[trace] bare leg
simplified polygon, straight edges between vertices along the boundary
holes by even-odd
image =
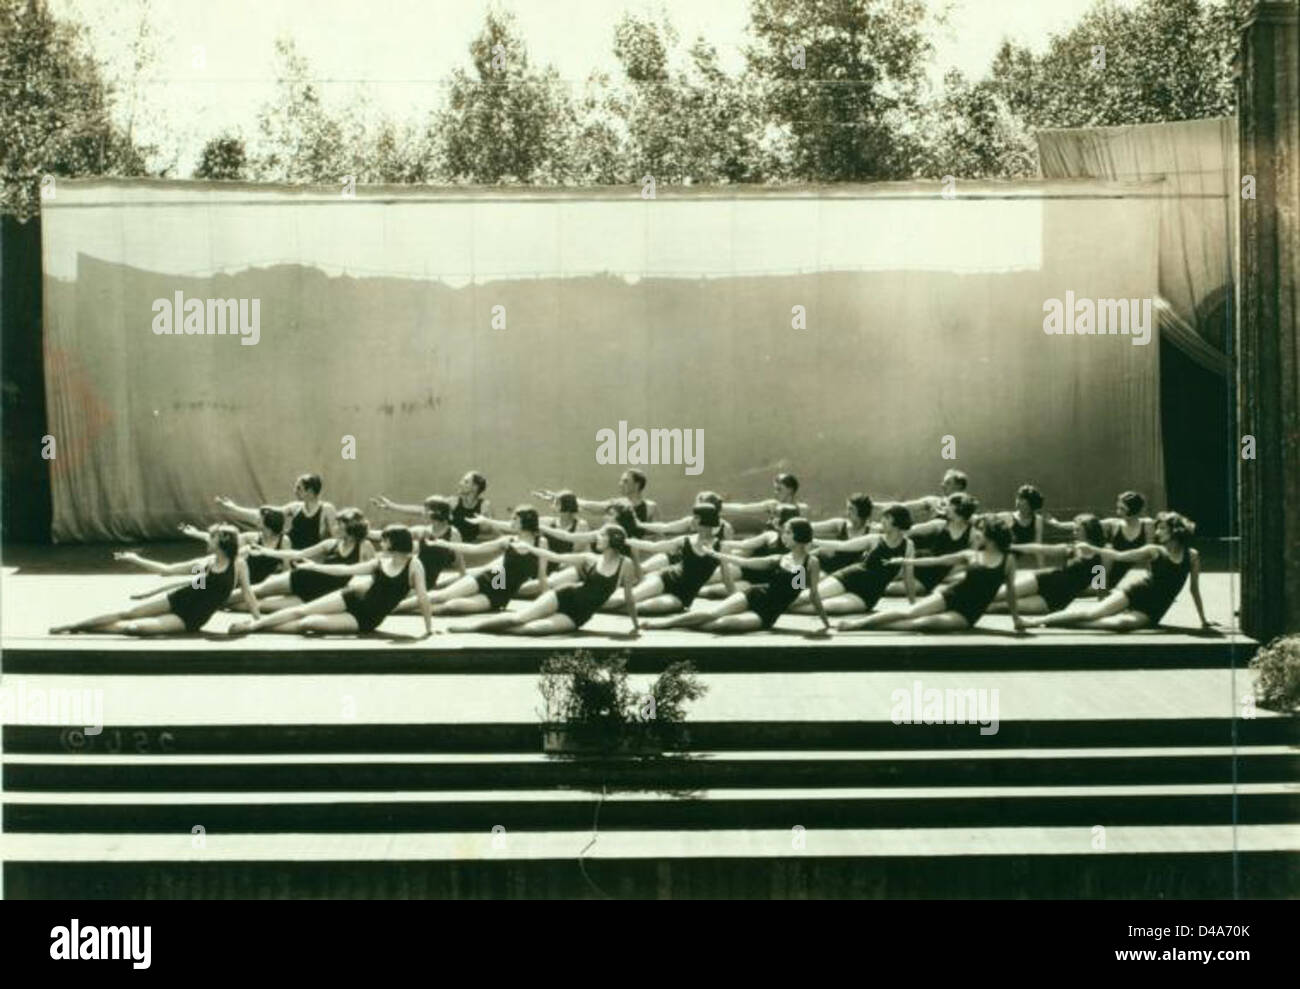
[[[843,615],[860,614],[870,610],[863,599],[855,594],[845,592],[830,598],[823,598],[823,604],[827,615]],[[801,604],[797,604],[790,609],[791,613],[797,614],[812,615],[816,614],[815,608],[810,601]]]
[[[130,608],[93,617],[75,623],[49,628],[49,634],[88,631],[95,629],[109,630],[109,626],[136,619],[149,618],[170,614],[170,606],[165,596],[143,602]]]
[[[458,597],[436,606],[431,609],[434,615],[458,615],[481,614],[494,610],[490,601],[484,594],[476,593],[468,597]]]
[[[296,624],[309,615],[322,615],[346,613],[346,607],[343,600],[343,591],[335,591],[309,603],[282,610],[252,622],[245,622],[232,625],[229,630],[230,634],[244,634],[266,630],[275,630],[285,632],[295,632],[300,631]],[[284,627],[292,624],[295,627]]]
[[[644,616],[653,616],[674,614],[685,610],[684,603],[674,595],[662,594],[643,601],[638,601],[638,614]]]
[[[448,630],[455,632],[472,632],[483,633],[508,631],[514,627],[555,615],[558,605],[558,600],[554,591],[548,591],[531,604],[517,612],[499,612],[472,623],[453,625]]]
[[[645,577],[633,587],[633,597],[638,603],[663,593],[663,582],[661,576],[654,573]],[[626,591],[622,588],[618,588],[600,610],[605,611],[624,611],[626,607]]]
[[[818,587],[821,596],[824,601],[845,593],[845,587],[839,579],[832,575],[821,580]],[[811,599],[809,590],[803,590],[796,599],[791,610],[805,606],[811,606]]]
[[[435,606],[446,603],[454,598],[467,597],[479,593],[476,575],[466,574],[451,583],[444,588],[429,596],[430,603]],[[403,607],[408,603],[416,605],[415,595],[411,594],[403,603]]]
[[[1123,590],[1115,590],[1097,604],[1080,608],[1070,608],[1027,621],[1026,624],[1035,627],[1054,627],[1074,625],[1097,621],[1126,611],[1129,607],[1129,599]]]
[[[859,619],[849,619],[839,623],[838,629],[846,631],[870,629],[893,625],[899,622],[940,614],[948,609],[942,594],[934,593],[925,597],[909,608],[895,611],[878,611]]]
[[[1119,614],[1091,621],[1079,623],[1076,627],[1097,630],[1124,632],[1153,627],[1149,617],[1144,613],[1129,609]]]
[[[354,616],[350,613],[345,613],[339,614],[315,614],[309,615],[296,622],[291,623],[299,633],[330,634],[357,634],[360,630]]]
[[[1022,615],[1042,615],[1047,614],[1049,610],[1048,605],[1044,598],[1036,594],[1022,598],[1018,591],[1017,596],[1018,612]],[[988,613],[1007,613],[1009,609],[1004,600],[996,601],[987,609]]]
[[[971,627],[964,617],[955,611],[944,611],[940,613],[910,619],[895,623],[892,628],[896,630],[924,632],[951,632],[969,630]]]
[[[757,631],[763,628],[762,621],[757,614],[748,610],[739,613],[725,616],[716,619],[701,627],[700,631],[711,632],[717,634],[740,634]]]
[[[1032,571],[1017,572],[1015,585],[1016,589],[1016,596],[1018,601],[1038,595],[1038,574]],[[1007,588],[1004,583],[995,596],[994,602],[1003,602],[1007,596]]]
[[[546,617],[535,619],[522,624],[518,624],[500,630],[508,634],[512,634],[536,636],[554,634],[563,634],[576,631],[576,627],[573,622],[568,616],[560,614],[553,614]]]
[[[644,628],[653,629],[684,628],[698,627],[727,616],[737,614],[747,610],[748,605],[744,594],[737,592],[716,605],[706,609],[690,611],[667,618],[644,623]]]

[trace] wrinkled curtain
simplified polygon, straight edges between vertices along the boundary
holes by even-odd
[[[623,190],[594,193],[359,189],[355,200],[330,191],[184,182],[68,181],[44,214],[46,372],[50,427],[60,445],[52,470],[58,541],[169,536],[179,521],[210,518],[217,493],[251,504],[288,501],[294,475],[311,469],[324,475],[324,496],[341,507],[381,493],[409,503],[451,488],[465,469],[483,470],[498,513],[541,486],[609,497],[622,467],[596,462],[599,428],[703,429],[703,471],[676,464],[647,465],[648,495],[676,517],[703,488],[739,498],[767,497],[775,470],[795,471],[815,516],[839,513],[850,491],[900,498],[934,491],[945,467],[962,467],[985,506],[1010,508],[1018,483],[1038,483],[1056,514],[1109,509],[1117,491],[1137,487],[1162,504],[1158,350],[1127,338],[1045,335],[1044,302],[1065,297],[1148,299],[1156,293],[1158,223],[1150,187],[1091,183],[964,184],[953,201],[928,186],[838,187],[832,190],[661,191],[653,202]],[[259,300],[260,340],[250,347],[236,335],[155,334],[156,305],[181,299]]]
[[[1134,126],[1041,130],[1037,134],[1042,174],[1050,178],[1094,178],[1128,181],[1163,179],[1160,215],[1159,292],[1166,302],[1160,325],[1167,338],[1202,366],[1226,374],[1227,320],[1232,319],[1233,260],[1237,233],[1235,208],[1239,197],[1236,174],[1237,119],[1215,118]]]

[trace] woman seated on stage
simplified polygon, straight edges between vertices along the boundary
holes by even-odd
[[[1093,555],[1103,563],[1116,562],[1147,565],[1149,569],[1132,568],[1118,586],[1099,603],[1057,611],[1040,618],[1031,618],[1025,623],[1033,627],[1073,627],[1124,632],[1157,626],[1190,578],[1190,591],[1203,629],[1215,625],[1205,618],[1199,586],[1199,553],[1189,545],[1195,530],[1194,523],[1174,511],[1157,514],[1155,526],[1155,544],[1121,552],[1103,548],[1084,547],[1082,551]]]
[[[819,540],[817,554],[851,554],[857,562],[821,580],[818,590],[828,614],[845,615],[872,611],[889,584],[898,577],[904,560],[914,557],[914,546],[907,533],[911,526],[911,517],[908,509],[900,505],[891,505],[884,510],[881,519],[882,532],[839,541]],[[810,614],[814,608],[809,591],[804,591],[791,609],[793,613]],[[909,604],[915,601],[915,592],[909,587]],[[906,583],[914,583],[908,573]]]
[[[1117,499],[1115,517],[1105,519],[1102,523],[1107,533],[1109,547],[1117,552],[1124,552],[1135,549],[1153,542],[1154,519],[1142,516],[1146,505],[1144,496],[1138,492],[1130,490],[1120,494]],[[1108,574],[1108,586],[1114,588],[1119,586],[1119,582],[1130,569],[1132,564],[1114,561]]]
[[[527,635],[565,634],[578,630],[597,612],[617,587],[632,588],[636,582],[636,569],[630,557],[626,531],[617,525],[608,524],[595,532],[594,553],[556,554],[539,546],[523,545],[522,549],[548,562],[557,562],[574,567],[579,582],[556,590],[553,586],[519,611],[497,613],[470,623],[450,626],[452,632],[490,632]],[[627,609],[634,635],[640,633],[635,597],[628,596]]]
[[[465,558],[489,559],[500,556],[495,563],[464,574],[458,579],[430,597],[434,614],[476,614],[502,610],[514,598],[525,581],[535,578],[545,591],[547,582],[546,563],[524,547],[547,547],[547,542],[539,536],[539,515],[533,507],[525,505],[514,509],[515,533],[500,536],[487,542],[475,544],[443,544],[443,548],[453,550],[463,568]],[[490,519],[492,528],[502,525]]]
[[[241,532],[239,536],[241,547],[256,545],[271,549],[286,549],[288,538],[284,531],[286,517],[284,511],[269,505],[259,507],[260,524],[257,532]],[[282,569],[284,564],[282,560],[268,555],[249,557],[245,554],[250,582],[256,584]],[[178,528],[184,536],[206,542],[209,537],[209,531],[187,523],[182,523]],[[232,594],[232,603],[240,594],[236,589]]]
[[[760,559],[782,555],[786,548],[784,535],[787,522],[799,517],[797,509],[792,505],[772,503],[769,510],[769,519],[762,532],[742,540],[723,541],[722,548],[724,552],[739,554],[749,558]],[[724,562],[700,591],[700,598],[725,598],[738,591],[744,591],[757,584],[765,583],[772,574],[769,568],[748,569],[748,580],[744,579],[743,569]],[[729,590],[723,579],[724,572],[730,577],[733,585]]]
[[[1073,521],[1075,541],[1067,544],[1013,544],[1012,552],[1056,561],[1059,565],[1057,569],[1043,571],[1023,570],[1018,572],[1014,582],[1019,613],[1026,615],[1039,615],[1060,610],[1086,592],[1095,579],[1094,571],[1102,569],[1096,557],[1087,547],[1098,548],[1104,546],[1105,536],[1100,520],[1094,514],[1079,514]],[[989,609],[990,613],[1004,611],[1007,590],[1006,586],[998,592],[993,605]],[[1104,578],[1097,587],[1104,588]]]
[[[797,501],[797,494],[799,487],[798,479],[791,473],[780,473],[773,480],[774,497],[750,503],[724,502],[722,508],[723,514],[742,515],[766,515],[770,517],[775,509],[785,505],[795,508],[795,517],[806,515],[808,508],[807,504]]]
[[[452,503],[451,524],[458,532],[462,541],[469,543],[477,541],[481,533],[480,524],[473,521],[474,517],[491,518],[491,502],[483,496],[488,484],[486,476],[477,471],[469,471],[460,478],[455,498],[439,495],[430,496],[444,499]],[[423,505],[397,503],[383,494],[371,499],[372,504],[388,510],[404,514],[418,516],[426,514]]]
[[[431,593],[441,582],[447,586],[465,575],[465,563],[458,551],[463,545],[459,531],[451,525],[452,501],[441,496],[434,495],[425,499],[426,524],[410,527],[417,555],[424,570],[426,587]],[[414,613],[419,610],[419,602],[414,594],[409,594],[394,610],[394,614]],[[373,529],[369,536],[373,540],[376,534]]]
[[[632,590],[632,596],[636,599],[639,613],[650,615],[669,614],[689,609],[700,589],[718,567],[718,558],[705,550],[717,551],[720,546],[718,509],[710,503],[699,503],[691,510],[696,529],[693,534],[680,536],[664,543],[642,542],[639,547],[636,540],[628,540],[631,547],[652,550],[665,547],[672,562],[665,568],[645,575]],[[605,611],[617,611],[626,606],[626,592],[621,589],[615,592],[601,609]]]
[[[333,504],[320,499],[323,483],[319,474],[308,473],[298,476],[294,488],[294,500],[278,507],[285,515],[288,526],[288,535],[292,549],[305,549],[315,545],[332,532],[336,511]],[[260,510],[242,507],[227,497],[219,496],[214,500],[228,512],[251,524],[260,524]]]
[[[251,611],[256,615],[258,606],[250,587],[246,562],[240,554],[238,530],[233,525],[221,524],[212,526],[208,534],[209,555],[180,563],[166,564],[147,559],[134,552],[114,552],[115,559],[134,563],[154,573],[164,575],[192,574],[190,583],[174,589],[163,598],[144,602],[125,610],[102,615],[72,624],[50,628],[51,634],[94,631],[144,636],[196,633],[228,599],[234,586],[238,586]]]
[[[308,603],[285,609],[253,621],[235,623],[229,630],[231,635],[268,631],[308,634],[352,634],[373,632],[412,590],[420,604],[426,636],[431,634],[431,614],[422,565],[413,552],[414,544],[410,530],[406,526],[390,525],[382,531],[381,552],[366,561],[349,565],[317,563],[309,559],[300,561],[298,570],[330,577],[346,584],[353,577],[367,575],[371,577],[368,586],[348,588],[332,591]]]
[[[786,523],[782,532],[782,539],[789,552],[781,555],[755,558],[726,555],[706,546],[702,551],[717,558],[724,565],[729,564],[750,572],[767,571],[765,582],[757,583],[748,590],[735,592],[714,606],[647,623],[647,628],[688,628],[723,634],[745,633],[771,628],[803,591],[808,590],[814,607],[823,624],[823,632],[830,627],[818,589],[821,574],[818,560],[810,550],[813,537],[811,522],[797,516]]]
[[[655,522],[658,518],[658,507],[655,502],[644,498],[644,491],[647,484],[647,477],[644,472],[636,469],[630,469],[623,472],[618,481],[619,495],[613,498],[596,500],[581,498],[577,498],[579,509],[583,512],[594,514],[606,514],[612,504],[624,502],[629,505],[638,523]],[[533,496],[550,501],[555,500],[560,492],[541,489],[533,492]]]
[[[913,526],[908,534],[916,550],[930,557],[945,557],[966,550],[970,544],[972,526],[971,521],[979,506],[979,501],[964,492],[958,492],[948,497],[944,518]],[[959,566],[938,566],[929,563],[913,576],[917,584],[928,594],[942,583],[950,583],[959,576]],[[909,593],[906,583],[900,580],[891,583],[886,593],[897,596]]]
[[[672,539],[662,540],[662,537],[673,537],[692,534],[696,531],[696,518],[692,509],[692,513],[669,522],[644,522],[639,527],[640,536],[633,538],[642,540],[637,545],[637,561],[643,575],[661,570],[681,560],[680,542]],[[702,505],[711,505],[719,512],[718,534],[725,542],[734,539],[734,530],[730,523],[720,517],[723,502],[721,497],[712,491],[705,491],[697,495],[693,508]],[[647,545],[646,541],[652,537],[661,537],[662,545]],[[652,554],[643,557],[642,553]],[[671,550],[664,548],[671,546]]]
[[[573,555],[582,556],[590,551],[601,536],[604,528],[586,531],[565,532],[545,525],[539,525],[539,532],[551,545],[558,539],[561,544],[568,543],[572,548],[571,553],[559,553],[552,548],[551,553],[558,557]],[[626,539],[640,539],[645,531],[636,516],[632,505],[624,500],[618,499],[610,502],[605,512],[606,526],[612,525],[622,530]],[[556,590],[576,584],[582,579],[578,571],[574,566],[548,567],[548,588]],[[638,551],[632,550],[629,542],[629,555],[638,580],[643,574]]]
[[[275,574],[252,587],[261,610],[269,612],[309,602],[346,586],[350,578],[316,568],[303,568],[302,562],[319,562],[330,567],[347,566],[372,560],[376,552],[368,540],[369,522],[357,508],[345,508],[337,513],[334,519],[334,535],[302,550],[276,550],[250,544],[248,551],[250,557],[264,555],[286,561],[293,567],[289,572]]]
[[[1019,616],[1015,588],[1016,568],[1014,554],[1010,553],[1011,531],[1005,520],[983,515],[973,523],[970,538],[970,549],[931,558],[916,558],[904,561],[904,566],[927,568],[964,565],[966,569],[962,577],[953,584],[928,595],[907,609],[876,612],[865,617],[841,621],[837,627],[845,631],[882,629],[931,632],[962,631],[973,628],[992,602],[999,588],[1005,582],[1009,590],[1006,600],[1015,627],[1019,630],[1024,624]]]
[[[835,542],[855,542],[873,532],[872,518],[874,509],[873,498],[861,493],[852,493],[846,501],[846,516],[812,523],[814,534],[821,547],[831,546]],[[861,550],[840,548],[833,552],[825,555],[819,548],[818,555],[824,573],[832,574],[861,560]]]

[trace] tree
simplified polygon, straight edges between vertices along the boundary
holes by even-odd
[[[751,31],[757,42],[746,51],[747,62],[759,86],[767,115],[787,142],[790,177],[806,181],[858,181],[909,177],[917,166],[922,145],[912,123],[922,116],[926,61],[933,50],[923,29],[927,16],[924,0],[751,0]]]
[[[549,184],[567,181],[573,169],[571,154],[577,123],[573,100],[552,67],[537,71],[530,66],[525,46],[510,15],[489,11],[482,32],[470,43],[472,74],[459,67],[451,76],[446,107],[435,116],[439,166],[453,181],[479,183],[526,183]]]
[[[628,138],[623,151],[632,182],[649,173],[662,183],[754,181],[761,177],[758,148],[759,108],[739,80],[731,78],[720,68],[715,47],[698,38],[687,54],[687,69],[674,72],[670,66],[677,36],[671,27],[624,15],[615,30],[615,53],[622,66],[626,82],[623,90],[611,96],[607,104],[621,121]]]
[[[237,136],[224,134],[208,140],[202,150],[199,163],[193,174],[194,179],[241,180],[246,178],[247,155],[243,140]]]
[[[112,120],[115,92],[103,79],[101,66],[91,54],[84,27],[54,19],[45,0],[0,0],[0,105],[5,109],[0,118],[0,209],[23,218],[38,212],[42,176],[146,175],[145,157],[151,149],[138,147]]]
[[[1036,176],[1038,172],[1037,145],[1023,119],[1014,113],[996,85],[988,79],[975,83],[969,82],[960,71],[953,69],[945,76],[943,95],[929,113],[932,131],[929,137],[928,162],[922,170],[930,179],[950,175],[966,178],[1003,178]]]
[[[990,79],[1011,110],[1034,128],[1106,126],[1175,121],[1233,114],[1234,92],[1231,63],[1247,4],[1242,0],[1146,0],[1128,9],[1101,0],[1067,33],[1051,37],[1047,51],[1040,57],[1021,47],[1005,42],[994,59]]]

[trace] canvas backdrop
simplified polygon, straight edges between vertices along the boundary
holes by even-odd
[[[934,184],[767,190],[616,190],[589,192],[359,188],[354,199],[333,191],[184,181],[61,181],[43,216],[45,370],[51,435],[55,540],[61,541],[170,536],[178,522],[211,518],[216,493],[250,504],[288,501],[296,474],[321,472],[327,497],[342,508],[382,492],[404,502],[451,491],[465,469],[484,471],[498,514],[537,487],[571,487],[590,497],[613,495],[620,468],[596,463],[596,430],[618,426],[704,429],[704,473],[691,477],[678,465],[649,466],[649,495],[675,516],[704,488],[747,499],[768,496],[774,471],[795,471],[815,515],[837,513],[851,490],[897,498],[932,492],[946,467],[963,468],[986,507],[1009,508],[1018,483],[1039,484],[1056,514],[1109,509],[1117,492],[1133,486],[1163,504],[1158,351],[1124,337],[1060,337],[1042,332],[1045,298],[1151,298],[1157,293],[1159,202],[1150,185],[1094,182],[961,183],[950,200]],[[153,301],[184,297],[260,299],[260,343],[244,347],[236,336],[155,336]],[[956,460],[941,457],[943,436],[956,438]],[[344,436],[355,438],[356,459],[342,458]],[[806,329],[792,328],[794,306],[806,313]]]

